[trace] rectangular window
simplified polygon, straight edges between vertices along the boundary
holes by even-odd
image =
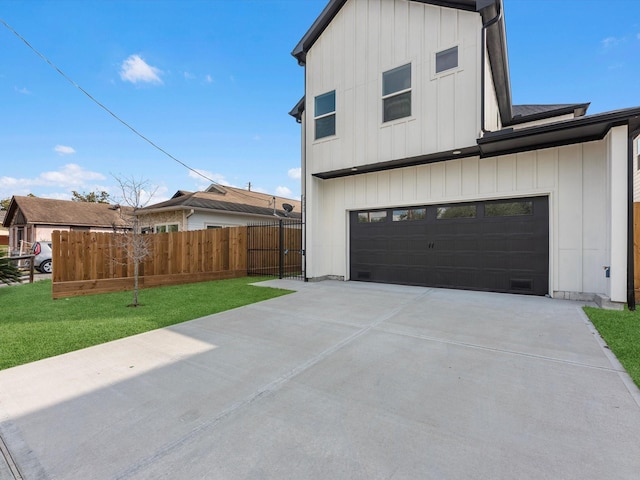
[[[336,122],[335,91],[332,91],[315,97],[315,107],[314,111],[315,119],[315,140],[322,138],[335,135],[336,131]]]
[[[507,216],[533,215],[533,203],[530,201],[521,201],[519,202],[511,202],[489,203],[485,204],[485,217]]]
[[[407,117],[411,115],[411,63],[388,71],[383,73],[383,122],[386,122],[401,118]]]
[[[466,218],[476,218],[476,205],[459,205],[455,206],[439,207],[437,209],[437,214],[436,218],[440,220],[441,219]]]
[[[410,209],[394,210],[392,219],[394,222],[401,221],[408,221],[421,220],[426,218],[426,208],[413,208],[415,209]]]
[[[440,73],[447,70],[453,69],[458,67],[458,46],[436,53],[436,73]]]
[[[155,226],[155,233],[175,232],[179,231],[179,228],[178,224],[168,224],[164,225],[159,225]]]

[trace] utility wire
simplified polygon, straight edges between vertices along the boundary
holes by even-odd
[[[153,147],[184,167],[208,181],[223,188],[225,186],[203,174],[199,171],[191,167],[168,152],[137,130],[131,125],[122,119],[116,114],[93,96],[67,75],[56,65],[43,54],[35,48],[18,32],[0,17],[0,23],[23,42],[31,50],[54,69],[58,73],[65,79],[84,94],[91,100],[115,119]],[[237,189],[237,191],[248,198],[255,198],[255,197],[245,194],[242,189]]]

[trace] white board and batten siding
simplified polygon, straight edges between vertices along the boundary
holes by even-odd
[[[489,64],[482,65],[481,45],[482,23],[478,13],[401,0],[348,0],[306,55],[306,104],[303,127],[303,168],[305,179],[307,262],[307,278],[338,277],[349,278],[349,212],[354,210],[523,197],[542,195],[549,196],[549,294],[562,297],[569,293],[601,293],[620,303],[626,301],[626,185],[626,127],[615,127],[600,141],[488,158],[473,157],[320,181],[314,174],[475,146],[481,133],[481,71],[485,66],[485,128],[492,131],[501,127]],[[412,116],[385,123],[382,119],[382,73],[410,62],[411,66]],[[315,141],[314,97],[335,90],[337,134]],[[435,53],[458,46],[458,68],[435,75]],[[605,266],[610,267],[611,278],[605,277]]]
[[[481,18],[477,13],[400,0],[387,1],[373,0],[350,0],[342,8],[307,54],[306,73],[306,138],[309,173],[316,173],[395,159],[399,159],[474,145],[480,129],[480,47]],[[385,123],[382,120],[382,76],[384,72],[411,63],[412,116]],[[336,135],[315,141],[314,122],[314,97],[334,90],[336,94]],[[435,53],[458,46],[458,68],[435,75]]]
[[[312,180],[318,202],[312,216],[314,235],[309,239],[312,243],[307,260],[307,277],[339,276],[349,279],[348,220],[350,210],[355,210],[543,195],[549,195],[550,247],[550,292],[602,293],[616,301],[626,301],[626,212],[625,187],[611,180],[625,177],[620,170],[626,167],[626,154],[620,146],[620,139],[626,135],[626,127],[615,127],[604,140],[484,159],[476,157],[328,180]],[[605,276],[604,266],[611,266],[611,278]],[[619,223],[608,229],[608,222]]]

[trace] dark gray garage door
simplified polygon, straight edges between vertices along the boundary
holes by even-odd
[[[505,200],[395,208],[350,212],[350,280],[413,285],[543,295],[548,294],[549,232],[548,196]]]

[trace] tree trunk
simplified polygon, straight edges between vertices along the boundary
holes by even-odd
[[[138,306],[138,298],[139,276],[139,263],[136,258],[134,261],[134,280],[133,301],[133,306]]]

